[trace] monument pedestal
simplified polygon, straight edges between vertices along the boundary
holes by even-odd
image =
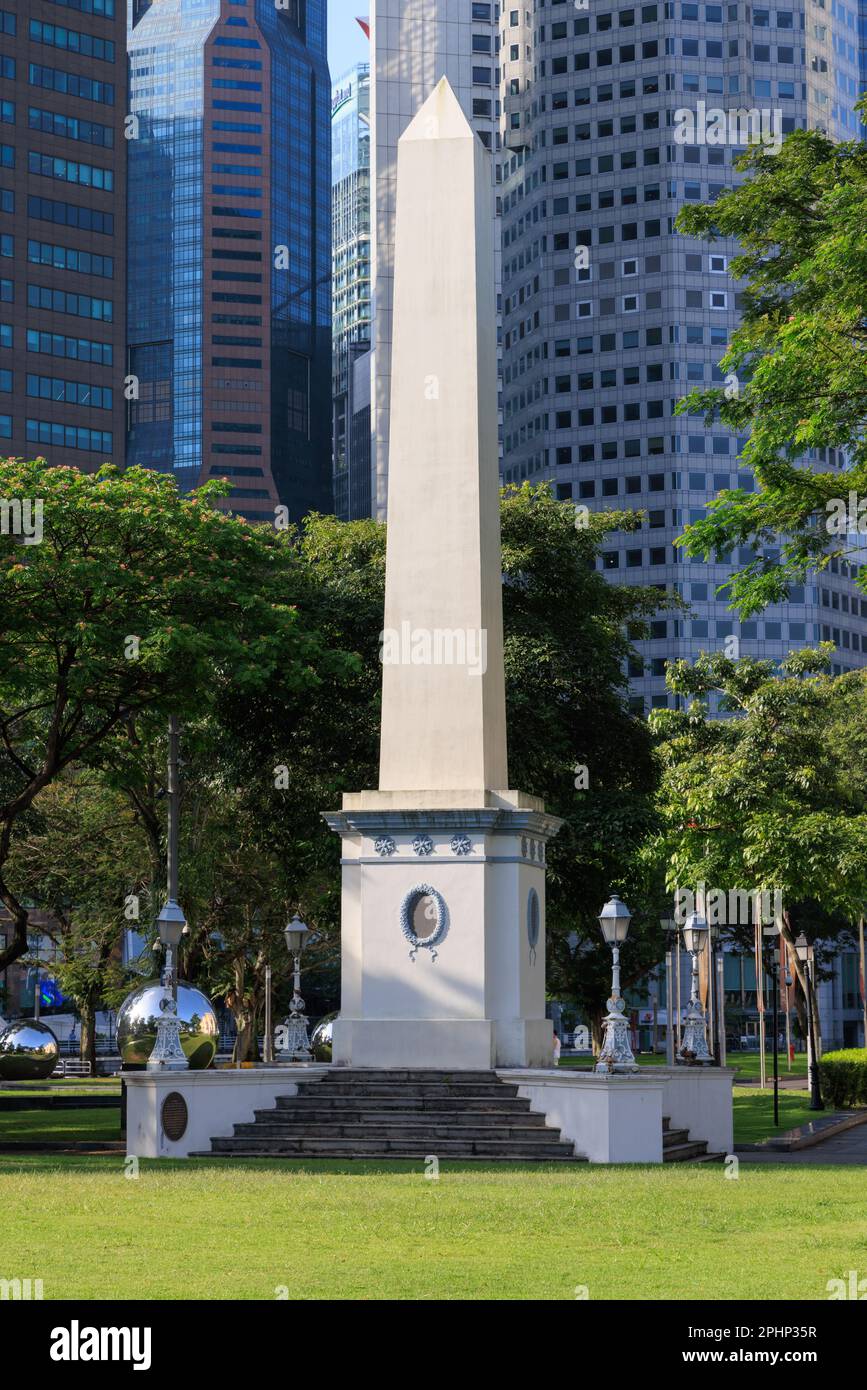
[[[452,1067],[465,1070],[552,1065],[553,1027],[545,1017],[545,945],[544,922],[546,844],[561,822],[545,813],[536,799],[513,792],[492,792],[478,798],[459,791],[424,799],[453,801],[451,807],[408,807],[420,795],[370,792],[345,797],[344,810],[326,815],[327,823],[342,836],[342,1004],[333,1032],[333,1063],[360,1067]]]

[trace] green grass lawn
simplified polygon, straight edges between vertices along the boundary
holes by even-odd
[[[0,1111],[0,1141],[66,1141],[119,1140],[120,1110],[119,1104],[117,1108],[47,1109]]]
[[[758,1081],[760,1074],[760,1057],[758,1053],[736,1052],[727,1055],[727,1066],[737,1070],[739,1076],[749,1080]],[[802,1078],[806,1080],[807,1074],[806,1053],[796,1054],[789,1072],[785,1056],[781,1052],[778,1063],[780,1079]],[[587,1055],[582,1057],[570,1056],[561,1056],[560,1066],[590,1068],[593,1064],[593,1059]],[[639,1054],[635,1059],[641,1067],[666,1065],[665,1054]],[[773,1054],[769,1052],[766,1056],[766,1077],[769,1088],[773,1083]]]
[[[0,1272],[43,1278],[45,1299],[272,1299],[282,1285],[293,1299],[573,1299],[582,1285],[593,1299],[825,1299],[827,1280],[867,1266],[867,1209],[864,1168],[792,1169],[741,1162],[738,1179],[727,1179],[722,1165],[612,1168],[558,1165],[520,1168],[443,1163],[438,1181],[428,1180],[422,1163],[232,1162],[141,1163],[138,1179],[127,1178],[121,1158],[0,1158]]]
[[[773,1121],[773,1088],[760,1089],[735,1087],[733,1093],[734,1117],[734,1134],[736,1143],[755,1143],[784,1133],[816,1117],[809,1109],[809,1090],[781,1090],[779,1097],[780,1127],[775,1129]]]
[[[121,1079],[112,1077],[103,1079],[61,1079],[38,1082],[17,1082],[13,1084],[0,1085],[0,1098],[7,1097],[37,1096],[52,1099],[60,1096],[121,1095]]]

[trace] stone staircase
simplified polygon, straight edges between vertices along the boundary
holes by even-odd
[[[585,1162],[558,1130],[547,1126],[543,1115],[531,1110],[529,1100],[518,1096],[518,1086],[501,1080],[494,1071],[461,1071],[454,1073],[431,1069],[381,1070],[340,1068],[320,1079],[298,1082],[298,1095],[277,1097],[275,1109],[257,1110],[253,1123],[235,1123],[233,1137],[213,1137],[210,1153],[194,1156],[350,1158],[424,1158],[431,1155],[444,1159],[526,1162],[531,1161]]]
[[[663,1117],[663,1162],[702,1162],[721,1161],[725,1158],[725,1154],[709,1152],[707,1140],[692,1140],[688,1129],[671,1129],[670,1117]]]

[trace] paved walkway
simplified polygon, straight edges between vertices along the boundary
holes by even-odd
[[[747,1163],[801,1164],[810,1165],[867,1165],[867,1123],[861,1124],[810,1147],[788,1152],[783,1151],[745,1152],[739,1154],[741,1161]]]

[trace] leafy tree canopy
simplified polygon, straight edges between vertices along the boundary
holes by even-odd
[[[690,555],[728,554],[734,546],[754,545],[756,557],[731,579],[732,604],[745,617],[787,596],[790,583],[802,581],[810,568],[823,568],[831,556],[846,554],[857,540],[840,520],[854,492],[853,519],[867,529],[867,148],[860,141],[838,144],[816,130],[791,133],[777,155],[756,147],[737,162],[751,177],[712,204],[683,208],[676,221],[680,232],[712,241],[719,236],[738,238],[742,250],[729,264],[731,275],[747,279],[741,321],[720,364],[728,376],[726,387],[693,391],[680,405],[680,411],[704,413],[708,424],[717,419],[748,440],[739,458],[756,475],[757,491],[727,490],[710,503],[707,516],[690,525],[681,541]],[[805,451],[829,447],[848,451],[849,463],[841,468],[807,464]],[[858,582],[867,587],[867,571],[862,570]]]

